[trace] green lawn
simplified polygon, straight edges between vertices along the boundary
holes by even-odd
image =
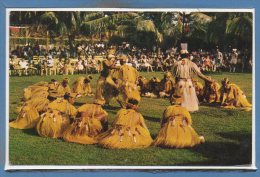
[[[112,150],[104,149],[95,145],[81,145],[62,141],[64,140],[39,137],[34,129],[26,130],[18,130],[10,128],[9,150],[10,162],[13,165],[188,165],[236,165],[251,164],[252,134],[252,113],[239,110],[228,110],[216,107],[202,106],[201,104],[199,112],[192,113],[193,125],[194,129],[201,135],[205,137],[206,143],[193,148],[183,149],[165,149],[157,147],[150,147],[145,149],[129,150]],[[164,99],[150,98],[142,98],[139,111],[143,114],[147,125],[153,138],[156,136],[160,128],[160,122],[163,111],[169,104],[168,100]],[[15,108],[19,105],[23,90],[26,87],[41,80],[48,81],[52,78],[62,80],[63,76],[51,76],[45,77],[34,76],[30,77],[10,77],[10,120],[16,118]],[[251,102],[252,96],[252,74],[231,73],[213,74],[212,77],[219,82],[223,77],[229,77],[230,80],[240,86]],[[112,122],[119,107],[114,101],[113,103],[114,109],[106,109],[109,114],[109,122]],[[90,103],[93,98],[87,97],[77,100],[76,104],[78,106],[84,103]],[[155,76],[162,78],[163,73],[140,73],[148,78]],[[98,75],[94,75],[92,85],[94,89]],[[78,75],[69,76],[71,84]]]

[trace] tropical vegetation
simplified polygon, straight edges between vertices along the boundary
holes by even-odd
[[[200,48],[211,48],[217,45],[222,49],[230,45],[240,48],[252,48],[252,40],[253,20],[252,13],[248,12],[187,12],[111,12],[67,11],[12,11],[10,15],[10,24],[13,26],[29,26],[31,30],[31,35],[33,32],[45,34],[48,33],[50,38],[61,37],[68,38],[71,43],[77,38],[100,41],[105,41],[116,44],[125,41],[132,43],[140,47],[151,48],[155,46],[159,46],[165,49],[177,45],[184,40],[188,42],[191,48],[197,49]]]

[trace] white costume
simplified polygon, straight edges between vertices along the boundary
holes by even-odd
[[[54,65],[54,61],[52,57],[49,57],[47,61],[47,64],[49,68],[53,67]]]
[[[177,80],[177,84],[176,93],[177,93],[182,96],[183,100],[181,106],[186,108],[189,111],[196,111],[200,108],[198,107],[199,103],[196,93],[195,88],[192,83],[192,79],[196,74],[200,77],[205,80],[210,80],[200,72],[200,70],[197,65],[188,59],[186,58],[185,58],[175,63],[173,67],[173,76],[175,76]]]
[[[236,49],[233,49],[233,54],[232,52],[231,56],[230,65],[231,63],[230,69],[230,73],[231,71],[234,72],[236,71],[236,69],[238,61],[238,52],[237,54]]]
[[[83,71],[84,67],[82,61],[83,60],[80,60],[77,62],[76,69],[81,71],[82,69]]]
[[[238,58],[238,54],[235,52],[231,54],[231,58],[230,63],[233,64],[237,64]]]
[[[23,60],[19,62],[20,68],[23,69],[28,69],[28,62],[24,60]]]

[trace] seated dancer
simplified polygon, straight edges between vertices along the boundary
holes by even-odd
[[[142,76],[139,76],[138,79],[138,85],[140,88],[140,90],[141,96],[150,97],[157,97],[157,95],[155,94],[159,93],[160,87],[160,79],[159,79],[155,77],[154,77],[149,80]]]
[[[90,81],[92,80],[92,76],[88,75],[90,76],[85,77],[81,77],[77,78],[77,79],[72,85],[72,91],[73,93],[77,93],[79,95],[87,96],[85,95],[91,96],[92,94],[92,87],[91,89]]]
[[[49,101],[47,98],[49,94],[48,91],[48,82],[41,81],[28,87],[24,89],[23,98],[24,101],[26,101],[22,103],[22,106],[17,108],[17,112],[21,112],[20,111],[22,107],[25,103],[35,108],[39,113],[40,114],[45,111],[46,111],[46,108],[49,103]]]
[[[205,101],[208,103],[219,103],[220,101],[220,86],[216,81],[212,82],[209,82],[205,81],[204,94]]]
[[[34,128],[40,119],[39,113],[38,112],[34,107],[29,104],[25,103],[23,107],[20,110],[16,120],[13,121],[9,123],[9,126],[13,128],[20,129],[27,129]]]
[[[79,117],[77,117],[74,121],[67,129],[63,134],[63,138],[65,141],[78,143],[83,144],[93,144],[97,143],[96,138],[96,136],[105,131],[108,129],[108,123],[107,118],[108,114],[101,106],[103,102],[99,100],[95,100],[94,103],[90,104],[85,104],[78,108],[78,113]]]
[[[48,85],[49,91],[57,91],[58,88],[60,84],[57,80],[53,79],[51,79],[51,81]]]
[[[25,102],[24,102],[22,106],[17,108],[17,112],[20,112],[22,108],[25,104],[28,105],[29,105],[37,110],[39,114],[43,113],[43,112],[47,111],[48,105],[50,103],[49,99],[42,97],[32,97],[31,99]]]
[[[159,87],[161,87],[160,83],[161,85],[161,81],[160,79],[156,77],[152,77],[149,81],[150,93],[146,93],[145,96],[154,98],[159,96],[159,93],[161,88]]]
[[[229,82],[228,78],[224,78],[222,81],[221,94],[220,98],[221,104],[224,108],[229,108],[233,109],[237,107],[247,108],[245,109],[249,111],[252,109],[252,104],[249,103],[244,93],[236,84],[230,83]]]
[[[66,93],[71,93],[71,90],[69,84],[69,79],[68,78],[64,78],[62,82],[61,83],[57,88],[57,92],[62,95],[64,95]]]
[[[193,86],[194,84],[196,94],[198,98],[199,102],[203,102],[204,100],[204,87],[201,82],[199,82],[197,78],[193,78],[192,80]]]
[[[142,76],[139,76],[138,79],[138,85],[140,88],[140,92],[141,96],[143,96],[148,92],[150,92],[150,88],[149,81],[148,79]]]
[[[108,131],[103,133],[98,137],[99,143],[102,147],[114,149],[124,149],[143,148],[148,147],[152,143],[152,139],[150,135],[149,131],[145,124],[143,116],[139,113],[137,112],[138,106],[138,101],[135,99],[129,98],[126,107],[119,110],[116,116],[116,118],[112,125],[112,126]]]
[[[48,109],[46,113],[41,114],[39,122],[37,124],[36,128],[39,135],[43,137],[59,138],[63,136],[63,133],[67,128],[70,124],[70,121],[67,116],[61,113],[60,111],[56,110]]]
[[[192,121],[191,116],[187,109],[179,105],[171,105],[166,108],[163,114],[163,118],[161,124],[161,128],[156,138],[153,143],[154,145],[163,147],[174,148],[179,148],[192,147],[198,144],[204,143],[205,141],[204,137],[203,136],[199,136],[192,127]],[[182,98],[178,98],[173,102],[180,104],[182,103]]]
[[[39,115],[47,110],[47,107],[49,103],[49,101],[47,98],[49,94],[48,91],[48,87],[46,87],[46,83],[44,82],[40,82],[35,84],[28,87],[29,88],[24,89],[24,95],[23,100],[26,102],[22,103],[22,106],[17,107],[18,116],[16,120],[9,123],[10,127],[21,129],[25,129],[34,128],[40,119]]]
[[[51,92],[50,96],[55,97],[57,98],[49,104],[48,107],[49,108],[53,110],[57,110],[65,114],[71,118],[75,118],[75,117],[77,114],[77,110],[73,105],[77,96],[77,94],[73,93],[67,93],[62,97],[64,98],[56,97],[59,96],[54,93],[52,94]]]
[[[34,85],[36,84],[32,85],[28,87],[23,90],[23,100],[26,101],[32,99],[30,98],[39,97],[47,98],[48,94],[49,96],[48,90],[49,88],[45,85],[36,85],[38,84]]]
[[[36,128],[39,135],[45,137],[58,138],[63,136],[63,133],[67,128],[70,124],[70,119],[72,119],[76,116],[77,112],[77,109],[72,105],[74,102],[76,95],[71,93],[66,93],[63,98],[58,98],[52,102],[48,105],[48,111],[40,115],[40,120],[37,124]],[[53,98],[58,96],[52,93],[48,96]]]
[[[161,87],[161,89],[160,94],[159,92],[160,97],[170,97],[171,93],[172,94],[174,90],[175,84],[172,74],[170,72],[166,72],[164,75],[164,77],[161,81],[160,83]]]

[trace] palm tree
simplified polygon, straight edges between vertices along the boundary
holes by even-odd
[[[32,27],[33,31],[49,31],[49,32],[53,38],[57,36],[68,36],[71,45],[72,47],[76,36],[82,35],[85,37],[96,37],[96,39],[101,40],[104,35],[109,39],[113,36],[115,36],[123,40],[128,40],[133,43],[147,47],[164,44],[166,48],[177,45],[185,34],[190,44],[197,47],[197,45],[208,46],[215,46],[213,45],[225,46],[225,44],[245,44],[251,47],[252,35],[252,13],[229,13],[225,12],[217,13],[210,12],[210,13],[193,12],[185,15],[183,12],[81,12],[77,11],[73,12],[52,11],[48,12],[38,11],[21,11],[23,12],[15,11],[10,14],[11,25],[28,25]],[[184,22],[184,16],[187,21]]]
[[[189,25],[187,30],[187,35],[189,45],[194,49],[203,48],[206,46],[207,46],[207,35],[208,27],[210,23],[212,20],[212,18],[206,14],[199,12],[191,12],[189,18]]]
[[[115,35],[126,39],[144,44],[146,40],[145,38],[144,42],[140,41],[140,34],[144,34],[148,35],[153,39],[152,42],[161,42],[162,40],[162,36],[157,29],[153,21],[149,19],[146,19],[141,12],[137,13],[133,12],[118,12],[116,13],[105,13],[102,15],[96,16],[97,18],[96,19],[92,18],[91,19],[87,18],[87,21],[84,21],[81,27],[83,33],[87,35],[89,35],[97,33],[100,35],[106,32],[106,31],[113,32]],[[90,14],[88,15],[93,17],[96,15],[94,14]],[[151,47],[150,44],[149,47]]]
[[[226,27],[225,31],[227,35],[235,36],[234,37],[238,40],[235,42],[242,44],[244,44],[244,47],[251,47],[252,41],[252,28],[253,22],[252,17],[252,13],[235,13],[231,15],[230,16],[226,22]]]
[[[223,12],[221,13],[212,13],[212,17],[213,19],[211,23],[209,24],[208,33],[208,42],[213,44],[214,45],[219,45],[224,47],[231,44],[233,45],[244,44],[248,45],[250,47],[252,40],[252,15],[251,13],[243,12],[239,12],[231,13]]]
[[[70,49],[71,55],[75,56],[76,51],[75,46],[76,48],[75,41],[75,37],[80,34],[80,27],[82,20],[81,22],[82,17],[81,12],[77,11],[69,12],[57,11],[59,12],[44,12],[40,17],[41,23],[45,25],[46,26],[47,34],[50,33],[50,36],[53,41],[54,37],[67,35],[68,36],[69,46]]]

